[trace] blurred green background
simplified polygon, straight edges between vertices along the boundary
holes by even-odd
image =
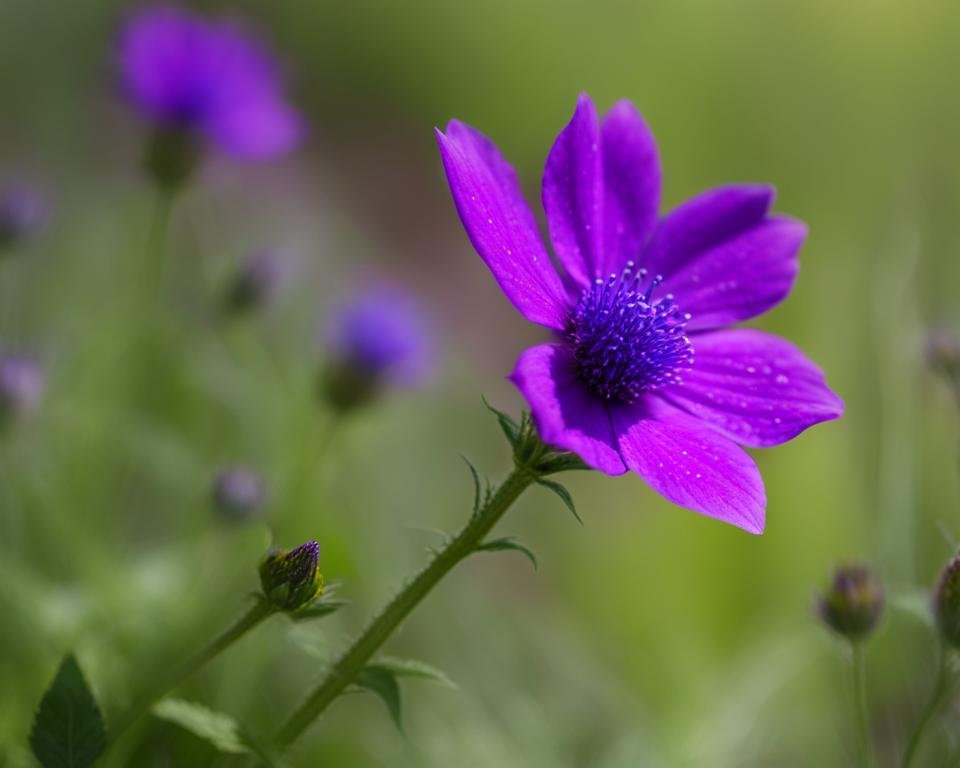
[[[213,160],[175,212],[161,317],[151,317],[134,292],[146,271],[152,191],[140,172],[143,129],[116,98],[111,45],[122,3],[0,0],[0,176],[37,178],[53,199],[54,217],[43,236],[0,266],[0,341],[40,351],[51,378],[43,409],[0,445],[0,765],[32,765],[25,743],[33,710],[64,652],[74,648],[109,717],[144,681],[233,618],[256,583],[255,564],[272,537],[287,546],[318,537],[324,573],[352,604],[332,618],[301,626],[275,618],[178,691],[269,731],[297,704],[330,658],[426,556],[426,547],[466,519],[472,487],[461,452],[496,479],[509,467],[508,451],[479,396],[516,413],[522,401],[503,377],[538,333],[512,310],[469,246],[449,199],[430,129],[456,116],[488,133],[515,164],[533,201],[546,152],[583,89],[604,109],[623,96],[636,102],[657,135],[663,162],[666,207],[719,182],[773,181],[780,209],[808,221],[811,232],[793,297],[756,324],[792,338],[822,365],[847,406],[846,416],[777,449],[756,452],[769,496],[767,531],[760,539],[668,505],[634,477],[570,476],[583,528],[545,491],[531,491],[501,525],[538,553],[539,572],[516,554],[477,556],[457,570],[408,621],[386,650],[440,666],[460,685],[458,691],[416,682],[405,686],[406,738],[370,695],[342,698],[292,753],[294,766],[562,767],[847,765],[853,761],[852,715],[842,650],[812,619],[812,597],[838,561],[866,557],[887,579],[891,606],[867,658],[874,734],[885,764],[893,765],[926,695],[935,661],[924,598],[960,530],[956,420],[946,388],[923,369],[924,329],[960,323],[960,98],[960,17],[955,0],[817,0],[493,1],[210,2],[256,20],[282,54],[295,99],[311,118],[309,144],[284,163],[259,167]],[[319,467],[313,455],[326,419],[311,396],[324,310],[372,270],[397,277],[417,291],[439,331],[437,376],[424,391],[397,394],[342,426]],[[299,277],[270,312],[235,328],[218,325],[210,303],[230,266],[257,246],[283,247],[298,257]],[[215,468],[236,460],[262,468],[271,489],[268,525],[225,527],[209,511],[209,481]],[[112,765],[225,765],[205,743],[167,723],[142,721]],[[952,735],[940,727],[927,745],[930,766],[947,753]],[[150,325],[148,340],[131,352],[127,328]]]

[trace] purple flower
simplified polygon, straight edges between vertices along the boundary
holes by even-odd
[[[510,378],[527,400],[543,440],[576,453],[589,465],[612,476],[635,470],[657,493],[682,506],[758,533],[763,531],[766,501],[762,480],[752,459],[737,445],[770,446],[785,442],[813,424],[842,415],[843,402],[826,386],[822,372],[793,345],[773,335],[755,330],[723,328],[763,313],[788,295],[797,271],[797,253],[807,233],[802,222],[769,213],[775,192],[768,186],[728,186],[706,191],[659,219],[661,169],[654,137],[633,104],[619,101],[601,121],[589,96],[581,95],[572,119],[553,144],[544,172],[542,197],[555,254],[565,273],[559,274],[540,238],[533,214],[523,199],[516,174],[489,139],[457,120],[436,136],[455,204],[471,241],[510,300],[525,318],[555,332],[556,340],[524,351]]]
[[[264,503],[266,493],[263,480],[256,472],[244,467],[230,467],[217,473],[214,479],[213,496],[215,508],[223,519],[233,521],[245,520],[255,514]]]
[[[328,359],[321,385],[325,398],[336,408],[351,408],[371,400],[384,389],[393,386],[414,386],[424,379],[430,367],[430,342],[425,323],[415,300],[398,286],[380,282],[351,297],[335,309],[331,316],[327,339]]]
[[[38,407],[45,388],[45,379],[43,371],[38,362],[31,357],[18,354],[0,353],[0,425],[34,412]]]
[[[39,191],[29,186],[18,186],[7,189],[0,194],[0,250],[15,246],[24,239],[36,233],[45,223],[48,211],[46,201]]]
[[[122,86],[128,98],[144,118],[160,129],[202,138],[231,156],[250,159],[271,159],[286,153],[297,144],[302,134],[302,118],[285,100],[276,63],[268,50],[246,30],[230,22],[208,20],[195,12],[172,5],[160,5],[139,10],[129,17],[120,34],[119,53]]]

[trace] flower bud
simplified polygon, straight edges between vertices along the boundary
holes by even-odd
[[[230,467],[217,473],[214,479],[213,490],[214,508],[221,519],[232,522],[249,519],[257,513],[265,501],[265,487],[262,478],[252,470],[242,467]]]
[[[47,216],[46,202],[37,190],[23,186],[9,189],[0,195],[0,250],[5,250],[16,246],[23,240],[35,234],[43,225]]]
[[[926,359],[929,366],[934,370],[950,379],[960,379],[960,334],[944,329],[936,329],[928,335],[926,343]]]
[[[882,584],[872,571],[864,565],[840,566],[835,572],[833,582],[830,588],[817,599],[817,609],[820,617],[827,626],[838,634],[855,641],[865,638],[874,630],[883,612],[885,601]]]
[[[956,554],[951,560],[943,571],[934,595],[933,610],[936,623],[942,637],[951,647],[960,648],[960,554]]]
[[[292,550],[275,549],[270,551],[261,562],[259,570],[263,593],[276,608],[285,611],[292,612],[309,605],[323,590],[323,578],[318,569],[319,545],[317,541],[309,541]]]
[[[380,283],[352,296],[335,310],[330,319],[327,342],[328,358],[319,378],[319,393],[329,406],[339,411],[353,410],[374,400],[385,391],[397,387],[414,386],[422,382],[430,368],[431,344],[419,308],[413,298],[395,285]]]
[[[27,415],[36,410],[42,397],[45,385],[44,373],[38,363],[29,356],[0,353],[0,426]]]
[[[286,276],[287,264],[281,253],[270,249],[253,252],[234,274],[229,281],[224,298],[224,307],[230,314],[239,315],[262,308],[272,300],[280,288]]]

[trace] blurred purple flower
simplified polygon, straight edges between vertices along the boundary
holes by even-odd
[[[737,445],[770,446],[785,442],[813,424],[842,415],[842,401],[826,386],[822,372],[791,344],[768,333],[748,329],[718,330],[765,312],[787,296],[797,271],[797,253],[807,234],[802,222],[769,213],[775,192],[768,186],[726,186],[702,193],[659,220],[661,168],[653,135],[633,105],[623,100],[602,119],[585,93],[549,153],[543,179],[543,200],[555,253],[565,272],[562,277],[551,263],[513,169],[486,136],[456,120],[436,136],[452,194],[469,238],[507,296],[526,319],[553,330],[557,340],[524,351],[511,378],[530,405],[537,428],[546,442],[577,453],[588,465],[614,476],[633,469],[659,494],[680,505],[759,534],[763,530],[766,500],[762,480],[752,459]]]
[[[45,223],[48,213],[47,202],[37,189],[29,186],[15,186],[0,193],[0,250],[13,247],[37,232]]]
[[[125,94],[142,116],[160,129],[201,137],[231,156],[249,159],[271,159],[292,150],[304,132],[301,116],[285,100],[276,63],[270,52],[248,31],[228,21],[211,21],[192,11],[172,5],[159,5],[135,11],[122,27],[119,44],[121,78]]]
[[[330,318],[327,339],[328,358],[322,382],[323,395],[337,408],[349,408],[372,399],[384,389],[393,386],[416,386],[428,375],[431,362],[431,345],[425,322],[414,298],[395,285],[380,283],[354,295],[335,309]]]
[[[228,283],[225,299],[226,310],[236,314],[240,314],[260,308],[272,300],[288,276],[290,264],[283,253],[272,249],[262,249],[252,252],[235,272]]]
[[[264,503],[266,493],[263,479],[251,469],[237,466],[224,469],[218,472],[214,479],[213,495],[215,508],[223,519],[233,521],[247,519],[256,513]]]
[[[22,354],[0,353],[0,424],[6,423],[17,418],[28,415],[36,410],[43,395],[45,384],[44,372],[38,362],[33,358]]]

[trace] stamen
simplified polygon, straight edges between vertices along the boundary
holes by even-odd
[[[681,381],[681,374],[693,365],[693,346],[683,330],[691,315],[681,313],[671,293],[655,301],[652,295],[665,279],[660,274],[647,281],[647,270],[628,262],[621,275],[612,274],[607,280],[597,279],[583,294],[573,316],[570,333],[579,373],[593,393],[606,400],[634,402],[640,395]]]

